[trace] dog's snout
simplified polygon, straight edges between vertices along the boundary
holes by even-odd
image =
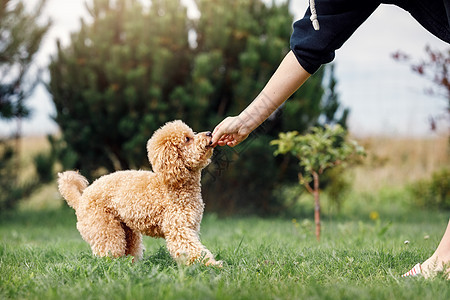
[[[207,132],[206,133],[207,138],[208,137],[212,137],[212,133],[209,131]]]

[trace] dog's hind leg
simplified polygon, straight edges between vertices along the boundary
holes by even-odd
[[[122,228],[124,229],[126,242],[126,246],[125,255],[130,255],[134,256],[135,260],[139,260],[142,259],[143,255],[144,248],[142,242],[142,237],[141,233],[134,231],[127,226],[123,223],[122,224]]]
[[[125,255],[126,245],[125,232],[121,225],[121,222],[116,219],[111,215],[103,212],[90,213],[89,218],[84,218],[77,223],[77,227],[85,241],[89,243],[94,254],[101,257],[106,256],[119,257]]]

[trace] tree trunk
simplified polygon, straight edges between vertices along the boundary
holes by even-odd
[[[16,131],[14,135],[15,159],[15,163],[14,161],[15,166],[14,170],[11,171],[15,173],[10,175],[17,181],[13,183],[18,184],[18,176],[20,168],[21,162],[21,148],[22,128],[22,119],[20,115],[17,118],[17,127]]]
[[[320,221],[320,199],[319,180],[319,176],[317,172],[313,172],[312,175],[313,175],[314,183],[314,188],[313,192],[315,204],[314,209],[314,216],[316,228],[315,233],[316,231],[316,237],[317,241],[320,241],[321,224]]]

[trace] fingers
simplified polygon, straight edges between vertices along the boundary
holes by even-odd
[[[220,146],[224,146],[221,144],[223,144],[221,140],[222,140],[224,133],[225,133],[224,130],[225,127],[222,126],[226,119],[225,119],[215,127],[212,134],[212,138],[211,140],[212,144],[211,144],[214,148],[218,143]]]
[[[220,124],[217,126],[216,126],[214,130],[213,130],[211,142],[211,146],[215,147],[218,143],[220,146],[220,143],[219,142],[222,137],[222,134],[219,129],[220,128]]]
[[[232,143],[233,138],[226,134],[221,136],[217,135],[217,141],[212,143],[212,146],[216,146],[217,145],[221,146],[230,145],[231,141]]]
[[[217,145],[221,146],[225,146],[226,145],[232,147],[233,147],[239,144],[240,141],[237,140],[234,136],[235,135],[224,135],[217,141]]]
[[[229,134],[232,132],[228,132],[230,128],[227,125],[227,121],[229,124],[230,118],[228,117],[225,119],[214,128],[212,135],[211,146],[215,147],[217,145],[222,146],[226,145],[229,138]]]
[[[212,147],[219,146],[223,146],[227,145],[231,147],[238,145],[238,144],[247,137],[242,137],[239,133],[239,127],[240,125],[238,117],[228,117],[225,119],[215,127],[212,134],[211,145]]]
[[[237,145],[238,144],[240,143],[236,140],[232,140],[232,141],[227,142],[227,144],[229,147],[233,147]]]

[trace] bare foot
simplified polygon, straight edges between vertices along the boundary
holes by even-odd
[[[434,255],[427,259],[426,261],[422,263],[421,267],[424,278],[433,278],[439,273],[444,271],[447,277],[447,279],[450,279],[450,274],[449,261],[447,260],[441,259],[439,258]]]

